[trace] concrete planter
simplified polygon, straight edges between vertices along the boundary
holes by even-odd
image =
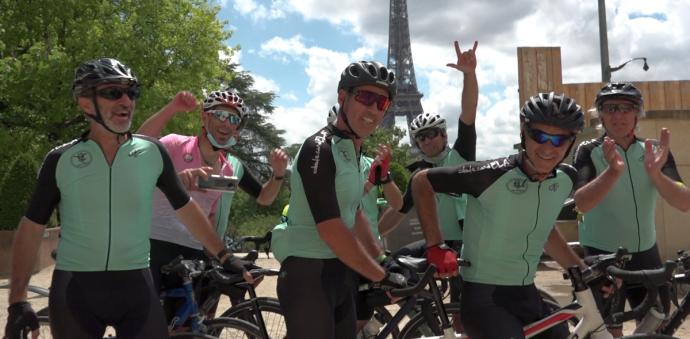
[[[44,233],[42,239],[39,249],[36,264],[34,268],[34,272],[37,272],[46,267],[53,265],[54,262],[50,255],[51,251],[56,248],[59,240],[59,227],[47,228]],[[15,231],[0,231],[0,277],[8,277],[11,269],[11,262],[12,244],[14,237]]]

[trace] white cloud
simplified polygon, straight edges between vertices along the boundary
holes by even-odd
[[[285,1],[281,0],[272,0],[269,6],[257,3],[255,0],[233,0],[233,9],[240,13],[241,15],[250,17],[254,22],[284,18],[290,10]]]
[[[252,74],[253,80],[254,78],[254,83],[253,87],[257,90],[263,92],[269,92],[280,93],[280,86],[276,82],[272,80],[256,74]]]
[[[444,65],[454,60],[452,39],[459,39],[463,48],[470,48],[474,39],[479,41],[477,74],[480,86],[480,98],[477,117],[478,157],[484,159],[511,153],[513,144],[518,141],[517,46],[561,46],[563,79],[566,83],[599,81],[601,76],[597,7],[594,1],[568,0],[547,2],[535,0],[505,2],[497,0],[466,2],[447,0],[428,0],[423,1],[408,1],[409,26],[417,83],[424,91],[423,106],[426,110],[440,113],[450,121],[450,132],[455,134],[460,102],[461,75]],[[298,143],[324,123],[327,108],[335,101],[335,88],[340,70],[350,61],[370,58],[385,52],[388,36],[389,1],[346,0],[336,1],[300,0],[278,1],[283,13],[293,13],[307,21],[322,21],[353,37],[360,45],[351,51],[329,50],[300,35],[284,38],[274,38],[264,43],[258,53],[282,62],[304,65],[304,74],[310,79],[304,104],[278,108],[274,123],[289,131],[285,138]],[[690,13],[690,1],[608,0],[607,5],[608,37],[611,64],[616,65],[633,57],[648,57],[650,70],[644,73],[640,64],[632,63],[613,75],[613,80],[667,80],[690,79],[690,69],[686,55],[690,42],[690,23],[682,13]],[[249,16],[261,5],[253,1],[237,1]],[[286,93],[290,93],[290,87],[280,83]]]

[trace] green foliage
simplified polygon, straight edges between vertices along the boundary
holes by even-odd
[[[34,176],[37,171],[40,164],[27,153],[11,153],[4,150],[0,150],[0,160],[5,170],[0,176],[0,194],[3,198],[3,202],[0,205],[0,230],[10,230],[15,229],[26,210],[26,207],[31,196],[31,191],[35,185],[35,180]],[[3,144],[8,146],[10,137],[6,132],[0,132],[0,139]]]
[[[226,22],[219,21],[216,16],[219,10],[213,1],[192,0],[124,1],[52,1],[46,0],[30,1],[0,0],[0,105],[0,128],[5,147],[0,151],[0,178],[11,176],[11,181],[21,183],[10,188],[2,187],[3,205],[1,220],[16,218],[6,203],[10,196],[18,205],[15,210],[25,211],[26,202],[19,204],[35,187],[36,168],[30,165],[40,163],[47,150],[77,137],[87,126],[72,97],[71,86],[75,68],[84,61],[101,57],[112,57],[120,60],[132,68],[142,84],[142,96],[137,102],[135,127],[169,101],[178,90],[187,89],[200,96],[204,88],[219,88],[222,79],[233,77],[226,58],[221,59],[219,53],[230,55],[234,52],[224,44],[232,34],[224,29]],[[196,133],[198,117],[190,114],[171,122],[168,127],[178,133],[189,134]],[[17,225],[18,217],[10,224]]]
[[[283,186],[276,199],[270,206],[263,206],[258,204],[253,197],[242,191],[237,191],[233,199],[230,216],[230,222],[231,226],[228,231],[232,234],[247,235],[262,235],[264,231],[263,227],[267,230],[277,224],[283,208],[289,201],[289,185],[286,181]],[[265,226],[260,220],[266,221]]]

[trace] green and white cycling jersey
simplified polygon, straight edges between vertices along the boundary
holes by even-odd
[[[381,239],[378,229],[378,223],[379,209],[378,205],[379,191],[378,186],[373,186],[369,191],[364,193],[361,206],[362,210],[370,225],[373,234],[377,239]],[[374,159],[363,155],[361,165],[364,177],[364,178],[368,178],[372,162],[373,164]]]
[[[452,148],[447,148],[441,156],[433,162],[422,160],[407,167],[412,172],[422,169],[460,165],[475,160],[476,142],[476,131],[474,125],[466,125],[460,120],[458,126],[458,136]],[[465,195],[450,193],[436,193],[437,211],[441,228],[442,235],[445,240],[463,240],[461,224],[465,216],[465,211],[467,203],[467,199]],[[408,183],[407,190],[403,198],[403,206],[399,212],[406,214],[413,208],[413,201],[411,191],[411,185],[412,175]]]
[[[632,253],[647,251],[656,243],[656,234],[655,215],[657,195],[657,191],[647,174],[644,165],[644,159],[645,147],[643,139],[638,138],[625,150],[617,145],[618,151],[625,163],[625,170],[611,189],[600,203],[583,215],[583,219],[579,228],[580,244],[606,251],[613,252],[620,247],[626,248]],[[602,148],[604,136],[581,143],[578,147],[573,165],[578,171],[576,188],[580,188],[595,178],[608,167]],[[677,170],[673,156],[669,153],[668,158],[662,169],[662,173],[677,182],[683,182]]]
[[[233,176],[236,176],[238,180],[238,187],[251,196],[257,199],[262,190],[262,185],[247,167],[236,157],[228,153],[227,156],[227,160],[233,170]],[[221,195],[216,205],[215,216],[215,223],[214,223],[216,232],[221,238],[226,234],[229,222],[229,216],[235,192],[224,192]]]
[[[572,191],[576,173],[570,165],[561,164],[555,169],[551,176],[541,182],[533,181],[522,171],[522,154],[516,154],[508,157],[479,162],[472,162],[455,167],[435,168],[428,171],[428,179],[436,192],[444,193],[467,194],[468,200],[464,225],[462,258],[469,261],[471,266],[462,268],[461,275],[465,281],[486,284],[520,286],[532,284],[546,242],[564,202]]]
[[[155,139],[134,134],[119,147],[113,162],[109,165],[98,143],[86,138],[86,134],[80,138],[51,150],[46,156],[38,176],[38,183],[26,214],[27,218],[38,224],[46,224],[56,206],[58,207],[61,230],[56,269],[68,271],[111,271],[141,269],[149,267],[149,237],[151,226],[152,198],[155,187],[161,188],[175,210],[189,203],[190,198],[178,178],[170,158],[162,145]]]
[[[315,224],[339,217],[347,227],[353,229],[355,221],[355,216],[362,200],[365,178],[360,166],[360,158],[351,139],[339,133],[333,126],[329,125],[308,138],[301,147],[292,168],[290,205],[287,222],[278,225],[273,229],[272,240],[272,249],[277,259],[281,262],[289,256],[320,259],[337,258],[329,247],[320,237]]]

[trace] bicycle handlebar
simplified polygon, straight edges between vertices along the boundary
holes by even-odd
[[[622,322],[642,317],[657,301],[657,297],[659,293],[658,289],[671,281],[675,270],[678,264],[673,261],[666,261],[662,268],[637,271],[629,271],[613,266],[607,267],[607,272],[613,276],[619,278],[625,282],[642,284],[646,291],[646,295],[642,303],[629,312],[618,312],[611,315],[611,319],[615,322]]]
[[[436,272],[436,268],[434,265],[430,264],[418,282],[414,285],[402,288],[393,289],[389,290],[390,295],[394,297],[406,297],[417,294],[425,288],[433,279],[434,275]]]

